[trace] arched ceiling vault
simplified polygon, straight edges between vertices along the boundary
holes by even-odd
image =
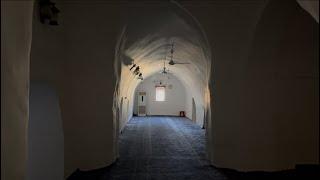
[[[186,87],[198,100],[204,106],[204,99],[210,76],[211,62],[211,56],[210,49],[202,30],[194,19],[187,13],[175,4],[169,2],[168,7],[164,7],[167,11],[162,10],[150,11],[147,17],[144,12],[141,15],[129,16],[130,17],[121,41],[120,55],[121,62],[120,95],[128,97],[132,96],[135,89],[140,82],[129,69],[133,63],[139,66],[144,78],[146,78],[160,72],[163,68],[164,62],[171,73],[179,79]],[[174,43],[174,48],[173,59],[178,62],[188,63],[190,64],[182,64],[168,65],[170,58],[171,43]]]
[[[319,23],[319,0],[297,0],[298,4],[306,11]]]

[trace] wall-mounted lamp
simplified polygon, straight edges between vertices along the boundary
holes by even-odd
[[[54,3],[49,0],[39,0],[40,22],[44,24],[45,23],[48,21],[49,21],[49,25],[58,25],[58,14],[60,11],[59,9],[55,7],[55,3]]]
[[[143,80],[143,77],[141,72],[138,77],[138,79]]]
[[[138,76],[138,79],[143,80],[143,77],[141,72],[140,71],[140,67],[135,64],[134,64],[130,67],[130,71],[133,69],[135,69],[131,72],[136,76]]]
[[[134,63],[130,69],[130,71],[137,65],[135,64]]]
[[[136,75],[139,75],[140,71],[140,67],[138,66],[137,66],[134,71],[133,73]]]

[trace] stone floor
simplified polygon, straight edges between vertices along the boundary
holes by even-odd
[[[83,171],[77,171],[68,178],[70,180],[157,180],[210,180],[241,179],[299,179],[295,171],[287,171],[270,173],[260,172],[254,172],[246,173],[225,169],[219,169],[209,165],[205,157],[205,130],[196,125],[186,118],[161,116],[157,117],[133,117],[128,123],[120,137],[120,158],[112,165],[105,168],[85,172]]]

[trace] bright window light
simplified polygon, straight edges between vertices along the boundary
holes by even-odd
[[[156,87],[156,101],[165,101],[165,87]]]

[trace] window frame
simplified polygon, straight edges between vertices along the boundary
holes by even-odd
[[[155,86],[155,101],[158,102],[162,102],[166,101],[166,87],[164,86]],[[162,94],[159,94],[160,93]]]

